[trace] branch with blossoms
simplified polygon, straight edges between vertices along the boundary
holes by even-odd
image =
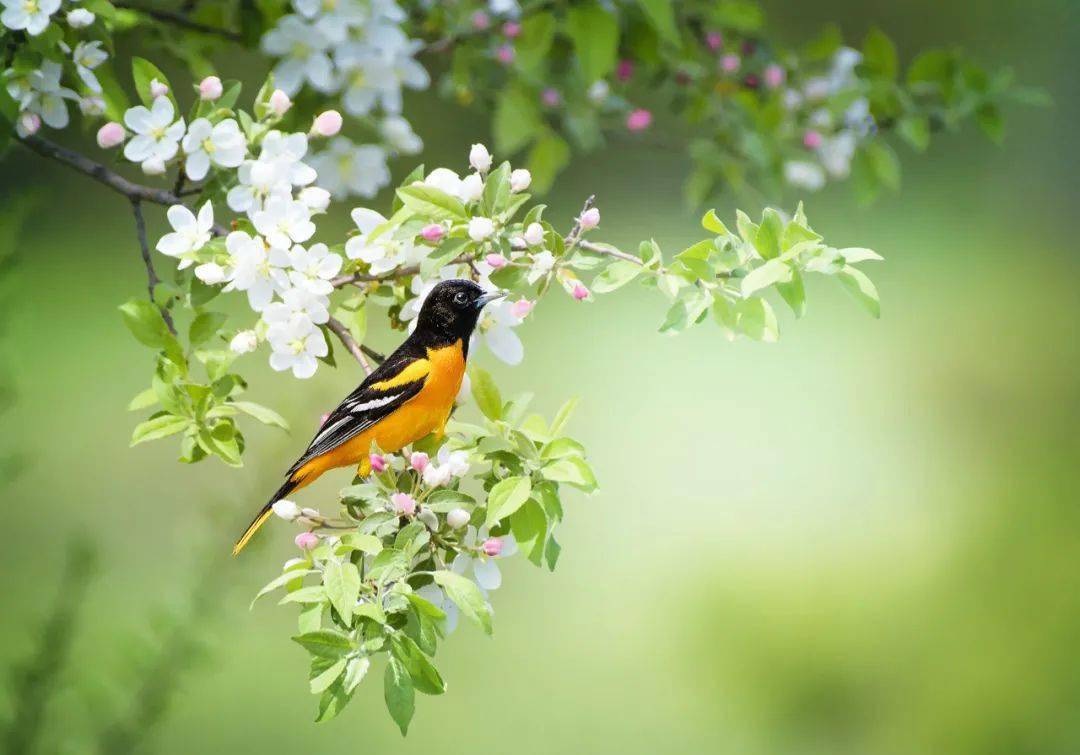
[[[93,179],[130,200],[149,295],[120,306],[125,325],[153,354],[149,385],[128,406],[141,414],[131,445],[172,437],[187,464],[213,457],[240,467],[247,444],[240,424],[249,419],[286,429],[277,411],[248,399],[243,367],[260,350],[274,370],[305,379],[335,362],[336,343],[367,372],[381,357],[367,345],[369,331],[411,329],[428,292],[441,280],[466,277],[510,295],[484,309],[470,354],[517,365],[525,355],[517,328],[559,290],[581,306],[629,285],[655,293],[661,332],[675,333],[711,320],[725,337],[773,341],[780,335],[773,301],[804,315],[807,275],[832,277],[875,317],[879,298],[863,264],[882,259],[868,248],[831,246],[811,225],[800,203],[791,214],[768,207],[756,220],[738,211],[730,228],[712,210],[702,218],[703,240],[670,255],[651,239],[624,250],[600,240],[601,211],[591,196],[569,225],[552,223],[530,192],[545,191],[576,149],[591,149],[617,134],[638,140],[654,119],[643,103],[655,102],[681,120],[695,165],[687,193],[701,203],[723,186],[814,189],[851,173],[866,197],[900,180],[886,130],[923,149],[932,131],[973,117],[993,137],[1000,136],[1000,103],[1024,95],[1003,75],[990,77],[957,53],[924,53],[902,71],[891,41],[874,31],[856,51],[831,34],[796,54],[770,42],[756,4],[691,2],[475,2],[423,5],[408,14],[393,1],[186,2],[181,10],[95,0],[0,0],[5,60],[0,112],[11,125],[2,135]],[[527,396],[504,400],[490,374],[474,365],[444,438],[427,437],[391,455],[371,448],[371,474],[318,508],[281,499],[273,512],[301,528],[295,542],[300,551],[263,590],[299,607],[297,642],[311,655],[310,690],[319,697],[318,721],[338,715],[375,662],[382,663],[385,704],[404,734],[413,716],[416,692],[441,695],[446,686],[432,659],[461,614],[492,631],[491,593],[502,585],[498,561],[520,552],[535,564],[555,568],[569,489],[590,493],[598,486],[584,446],[565,432],[573,400],[550,419],[529,410]],[[464,171],[420,166],[398,183],[389,208],[350,207],[355,230],[345,238],[322,238],[317,224],[335,197],[370,196],[391,184],[388,157],[419,152],[422,145],[402,113],[402,89],[425,89],[433,78],[459,102],[493,105],[496,153],[525,159],[517,168],[474,143]],[[176,87],[153,61],[134,57],[128,87],[120,85],[112,52],[130,33],[177,54],[195,85]],[[209,56],[233,44],[259,45],[274,70],[252,98],[241,82],[219,78]],[[67,128],[73,103],[96,132],[99,160],[57,143],[40,132]],[[149,239],[143,211],[151,204],[165,205],[169,232]],[[248,308],[232,318],[217,308],[220,296],[244,300]],[[125,177],[137,168],[147,183]]]

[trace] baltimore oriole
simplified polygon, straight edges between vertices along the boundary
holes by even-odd
[[[438,283],[432,290],[422,306],[414,332],[329,415],[304,453],[288,471],[286,481],[260,511],[233,548],[233,554],[237,555],[271,514],[273,504],[297,489],[307,486],[329,469],[358,465],[357,474],[365,478],[370,472],[369,453],[373,442],[384,451],[393,452],[431,433],[442,435],[464,375],[469,342],[483,307],[491,301],[506,295],[503,291],[488,293],[469,280],[449,280]]]

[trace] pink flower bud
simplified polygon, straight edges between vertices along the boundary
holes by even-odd
[[[815,150],[821,147],[823,142],[823,137],[819,132],[811,130],[805,133],[803,137],[803,145],[808,149]]]
[[[652,115],[650,111],[645,109],[636,109],[628,115],[626,122],[626,126],[629,131],[633,132],[637,132],[645,130],[651,125],[652,119]]]
[[[473,28],[478,31],[483,31],[489,29],[491,22],[490,17],[483,11],[475,11],[471,18],[471,23]]]
[[[714,52],[719,50],[723,45],[723,37],[721,33],[717,31],[711,31],[706,34],[706,44]]]
[[[387,462],[384,456],[377,454],[370,454],[369,458],[371,470],[376,473],[382,473],[387,467]]]
[[[541,99],[544,105],[554,108],[560,105],[562,99],[560,94],[555,88],[548,88],[544,89],[541,95]]]
[[[220,98],[223,93],[223,85],[221,79],[216,76],[208,76],[201,81],[198,87],[200,98],[205,101],[214,101]]]
[[[515,21],[507,21],[502,28],[503,35],[511,39],[517,38],[521,32],[521,24]]]
[[[430,459],[428,454],[423,452],[413,452],[410,457],[410,465],[412,469],[418,472],[422,472],[428,466]]]
[[[126,132],[123,126],[117,122],[108,122],[99,128],[97,135],[97,142],[100,147],[104,149],[109,149],[120,145],[126,139]]]
[[[734,54],[723,55],[721,59],[721,66],[723,71],[730,73],[732,73],[738,70],[741,64],[741,60],[739,56]]]
[[[515,58],[515,51],[513,45],[505,44],[499,47],[496,51],[496,59],[504,65],[509,65],[513,63]]]
[[[500,254],[494,253],[486,255],[485,260],[493,269],[500,269],[506,266],[508,261],[507,258]]]
[[[456,508],[449,512],[447,516],[447,523],[451,528],[456,530],[465,527],[471,518],[469,512],[461,508]]]
[[[282,116],[292,107],[292,102],[286,93],[280,89],[275,89],[271,95],[268,102],[270,108],[275,115]]]
[[[311,532],[302,532],[295,537],[294,542],[296,546],[302,550],[310,551],[318,546],[319,542],[318,536]]]
[[[412,496],[402,492],[394,493],[390,498],[395,512],[400,515],[411,516],[415,513],[416,507],[416,503]]]
[[[581,230],[586,231],[596,228],[599,224],[600,220],[600,213],[597,207],[592,207],[583,212],[579,219]]]
[[[501,539],[497,537],[492,537],[485,540],[481,547],[481,548],[486,555],[490,557],[497,557],[501,552],[503,547],[503,543]]]
[[[634,62],[628,59],[623,59],[618,62],[616,73],[616,77],[619,81],[624,82],[628,81],[633,76],[634,70]]]
[[[312,128],[314,133],[324,137],[331,137],[337,135],[341,130],[343,123],[342,117],[338,111],[334,110],[329,110],[319,114],[315,119]]]
[[[510,309],[511,314],[516,318],[520,320],[526,317],[532,310],[534,306],[534,303],[527,299],[520,299],[520,300],[513,302]]]
[[[424,240],[431,242],[438,242],[445,234],[445,230],[443,226],[437,223],[433,223],[425,226],[421,231],[421,235]]]
[[[572,291],[572,295],[575,300],[581,301],[589,297],[590,293],[586,286],[580,282],[576,283]]]
[[[160,97],[165,96],[169,93],[169,87],[155,78],[149,84],[151,97],[155,99]]]
[[[38,114],[30,112],[24,112],[19,115],[18,122],[18,130],[21,135],[34,135],[40,130],[42,123],[40,116]]]
[[[771,64],[764,69],[764,79],[766,86],[771,89],[775,89],[783,85],[786,78],[786,72],[782,67],[776,64]]]

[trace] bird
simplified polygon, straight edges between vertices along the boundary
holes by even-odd
[[[310,484],[328,470],[355,465],[361,479],[371,473],[370,451],[373,441],[382,451],[393,452],[430,434],[441,438],[463,380],[471,336],[477,325],[482,309],[489,303],[507,295],[506,290],[487,291],[471,280],[452,279],[436,283],[423,303],[413,331],[398,348],[328,415],[305,451],[287,472],[285,482],[260,510],[233,548],[233,556],[238,555],[272,513],[274,504],[293,492]]]

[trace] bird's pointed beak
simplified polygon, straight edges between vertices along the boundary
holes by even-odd
[[[481,309],[489,303],[493,301],[507,296],[509,292],[505,290],[498,290],[484,294],[476,300],[475,305],[477,309]]]

